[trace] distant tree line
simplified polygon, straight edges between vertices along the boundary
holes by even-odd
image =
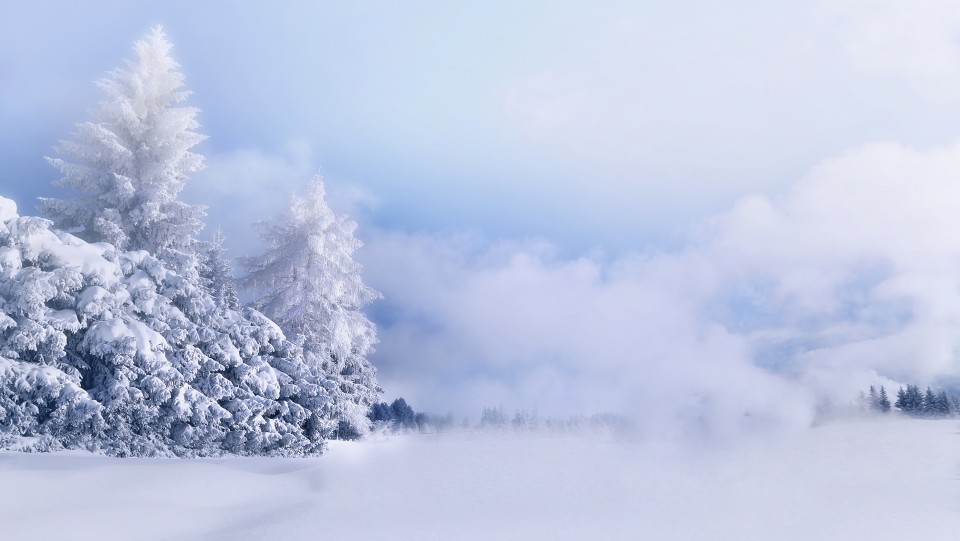
[[[896,394],[896,400],[891,404],[885,387],[881,385],[878,391],[872,384],[867,392],[861,392],[860,397],[861,410],[888,413],[892,407],[911,417],[944,418],[960,414],[960,397],[956,394],[949,395],[944,389],[935,392],[929,385],[923,393],[918,386],[908,384],[905,388],[901,385]]]
[[[368,416],[373,425],[373,430],[393,432],[403,431],[436,432],[448,430],[454,428],[455,423],[452,413],[444,416],[416,411],[401,397],[388,404],[384,402],[374,403],[369,412]]]
[[[629,425],[627,418],[621,415],[610,413],[603,413],[588,415],[576,415],[564,418],[550,417],[541,417],[536,410],[531,411],[522,409],[517,410],[510,417],[502,405],[495,407],[485,407],[482,412],[478,429],[485,429],[527,431],[563,432],[610,431],[618,431],[626,429]]]
[[[464,418],[460,424],[455,423],[453,414],[439,415],[415,411],[404,398],[398,398],[391,403],[381,402],[373,405],[368,414],[374,431],[395,432],[415,431],[429,433],[446,431],[455,429],[500,431],[505,430],[538,432],[578,432],[617,431],[625,429],[628,425],[627,419],[623,416],[611,413],[605,413],[589,415],[577,415],[564,418],[550,417],[541,417],[536,410],[517,409],[511,416],[502,405],[491,407],[483,407],[478,424],[472,424],[468,418]]]

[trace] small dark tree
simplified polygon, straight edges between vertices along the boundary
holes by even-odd
[[[416,415],[412,407],[408,405],[404,398],[397,398],[390,406],[394,418],[399,425],[404,428],[416,428],[417,424],[416,419]]]
[[[907,404],[906,393],[903,387],[901,385],[897,392],[897,397],[894,406],[898,409],[905,412],[907,411]]]
[[[372,422],[378,422],[392,424],[395,420],[393,413],[393,411],[389,405],[383,402],[378,402],[371,406],[371,409],[368,416]]]
[[[925,416],[938,416],[938,409],[937,400],[931,388],[928,386],[923,397],[922,406],[922,411]]]
[[[878,397],[878,407],[881,412],[886,413],[890,410],[891,405],[886,392],[884,386],[881,385]]]
[[[938,416],[945,417],[950,415],[951,411],[950,402],[945,391],[941,390],[936,397],[936,407]]]
[[[907,407],[906,411],[911,414],[915,415],[923,413],[923,397],[917,385],[908,385],[906,394],[907,400]]]

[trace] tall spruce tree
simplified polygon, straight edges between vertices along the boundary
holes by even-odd
[[[62,174],[56,185],[81,192],[80,196],[72,199],[41,198],[41,210],[59,226],[90,242],[107,241],[120,250],[145,250],[155,255],[182,275],[191,276],[196,272],[196,257],[192,250],[196,235],[202,228],[203,207],[190,205],[177,199],[189,176],[203,167],[203,157],[190,150],[206,138],[195,131],[199,126],[196,108],[183,106],[190,93],[184,89],[184,77],[169,54],[172,46],[159,26],[135,44],[135,59],[127,60],[125,67],[112,71],[97,83],[107,97],[93,110],[93,120],[78,124],[72,140],[61,142],[56,151],[67,158],[47,158]]]
[[[376,341],[375,325],[363,314],[363,307],[381,296],[378,292],[362,283],[360,266],[352,257],[362,243],[353,236],[357,224],[347,216],[335,214],[326,203],[324,181],[318,175],[310,182],[305,197],[295,196],[285,217],[277,222],[262,222],[256,225],[268,248],[263,255],[241,259],[248,273],[242,284],[260,294],[251,305],[277,322],[287,335],[301,344],[308,361],[330,378],[333,407],[330,414],[339,424],[338,437],[353,437],[369,431],[368,411],[378,400],[381,390],[377,384],[375,367],[366,359]]]

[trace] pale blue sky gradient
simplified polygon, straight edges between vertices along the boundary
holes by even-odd
[[[618,251],[659,243],[700,216],[723,209],[745,192],[777,193],[823,159],[864,142],[892,140],[922,146],[948,139],[960,121],[955,87],[930,100],[907,79],[864,66],[850,51],[855,20],[815,3],[725,2],[347,2],[167,2],[162,5],[118,1],[42,2],[9,4],[0,27],[0,154],[5,169],[0,188],[25,202],[47,191],[56,173],[41,160],[99,96],[92,82],[130,54],[130,44],[154,24],[164,24],[200,108],[208,156],[247,148],[278,155],[292,142],[308,149],[307,163],[329,176],[351,181],[374,194],[380,205],[372,220],[383,227],[430,231],[473,228],[497,237],[543,236],[574,254],[597,247]],[[217,201],[199,201],[221,214]]]

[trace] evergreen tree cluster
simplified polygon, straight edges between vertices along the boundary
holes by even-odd
[[[881,385],[878,392],[875,386],[871,385],[867,394],[861,393],[861,408],[865,410],[874,411],[885,413],[890,410],[891,404],[887,393],[885,387]]]
[[[630,424],[626,418],[620,415],[609,413],[604,413],[589,415],[577,415],[564,418],[550,417],[541,417],[536,410],[517,409],[511,418],[502,405],[496,407],[487,407],[483,408],[477,429],[486,430],[508,430],[528,432],[570,433],[587,432],[614,432],[627,430]]]
[[[401,397],[389,404],[382,402],[374,403],[367,415],[375,430],[390,432],[413,431],[428,432],[449,430],[455,425],[452,414],[442,416],[421,412],[417,412]]]
[[[474,426],[467,417],[457,427],[452,413],[443,416],[415,411],[404,398],[398,398],[390,404],[383,402],[376,403],[370,408],[368,416],[373,425],[373,430],[380,432],[402,432],[413,431],[430,433],[456,429],[466,430],[562,433],[599,433],[622,432],[630,429],[630,424],[626,418],[620,415],[609,413],[586,415],[578,415],[564,418],[548,417],[541,417],[536,410],[517,409],[511,417],[502,405],[483,408],[479,422]]]
[[[956,396],[950,397],[943,389],[935,393],[929,386],[923,394],[917,385],[908,385],[905,389],[900,386],[894,406],[906,414],[917,417],[945,417],[960,413],[960,399]]]
[[[946,390],[934,391],[931,387],[927,387],[925,391],[921,391],[919,386],[910,384],[905,387],[901,386],[897,391],[895,401],[891,404],[884,386],[877,388],[871,385],[867,392],[860,392],[860,410],[884,413],[889,412],[892,407],[905,414],[913,417],[942,418],[960,414],[960,396],[948,394]]]
[[[43,199],[40,206],[49,219],[18,215],[15,203],[0,197],[0,442],[32,441],[35,449],[84,448],[124,456],[195,456],[229,454],[303,455],[320,452],[330,434],[357,436],[368,430],[367,410],[380,394],[375,371],[366,359],[376,341],[374,325],[363,315],[362,308],[380,295],[363,284],[351,254],[360,244],[353,236],[356,224],[326,207],[322,181],[314,179],[305,198],[295,198],[288,217],[278,224],[261,226],[270,245],[266,255],[246,260],[256,298],[250,307],[241,306],[220,233],[209,242],[199,240],[204,209],[177,200],[190,174],[202,168],[204,158],[192,150],[205,137],[197,133],[196,109],[182,105],[189,95],[164,33],[158,27],[135,46],[136,58],[98,83],[107,97],[93,112],[93,120],[78,125],[73,140],[60,143],[61,158],[49,160],[63,175],[56,184],[79,193],[75,198]]]
[[[510,419],[502,404],[495,407],[484,407],[482,411],[479,424],[480,428],[504,428],[509,425]]]

